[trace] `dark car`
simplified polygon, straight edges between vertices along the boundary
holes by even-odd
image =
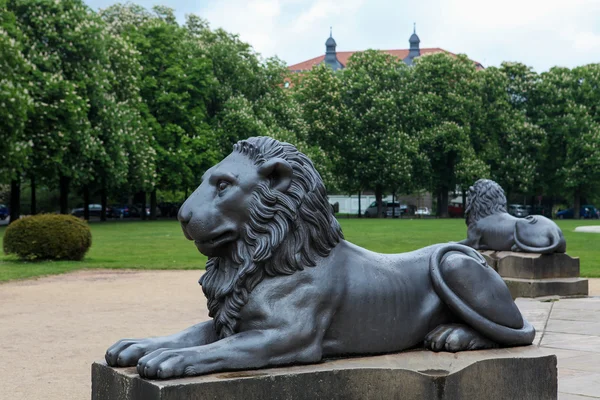
[[[463,217],[464,215],[464,209],[462,205],[463,204],[454,203],[449,205],[447,209],[449,217]]]
[[[89,216],[92,217],[100,217],[102,208],[101,204],[89,204]],[[80,208],[76,208],[72,210],[71,214],[77,217],[83,218],[84,214],[84,209],[85,208],[81,207]],[[106,212],[108,217],[112,216],[111,215],[111,211],[110,207],[107,207]]]
[[[580,207],[580,218],[589,219],[595,219],[599,218],[598,211],[593,205],[584,205]],[[556,213],[556,218],[561,219],[570,219],[574,218],[574,208],[570,208],[565,210],[561,210]]]
[[[5,220],[10,214],[9,210],[4,204],[0,204],[0,220]]]
[[[134,218],[142,216],[141,215],[140,211],[136,206],[132,205],[114,205],[110,207],[112,208],[112,214],[111,212],[113,218],[128,218],[132,217]]]

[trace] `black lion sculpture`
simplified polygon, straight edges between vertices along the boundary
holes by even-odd
[[[517,218],[507,213],[506,207],[507,201],[503,190],[496,182],[486,179],[481,179],[469,188],[465,213],[466,223],[468,227],[467,238],[459,243],[466,245],[478,250],[513,251],[537,253],[566,253],[566,242],[560,228],[551,220],[541,215],[529,216],[525,218]]]
[[[315,363],[326,357],[394,352],[423,345],[435,351],[457,351],[531,344],[535,334],[533,327],[522,317],[502,279],[474,249],[456,244],[440,244],[403,254],[388,255],[371,252],[345,241],[338,223],[332,213],[321,178],[310,160],[292,145],[266,137],[254,137],[237,143],[231,154],[204,174],[202,183],[179,210],[179,217],[184,233],[209,260],[200,282],[207,299],[211,319],[170,336],[144,339],[121,340],[108,349],[105,359],[110,366],[136,366],[140,376],[148,378],[169,378],[205,374],[217,371],[255,368],[296,363]]]

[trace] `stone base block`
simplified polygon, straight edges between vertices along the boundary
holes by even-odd
[[[574,258],[564,253],[545,254],[510,252],[498,252],[488,256],[496,259],[495,268],[500,275],[504,278],[537,279],[572,278],[579,277],[580,271],[580,261],[578,257]]]
[[[507,278],[503,278],[509,289],[513,298],[522,297],[528,297],[532,298],[536,297],[553,296],[588,296],[588,280],[584,278],[569,278],[547,279],[529,279]]]
[[[514,348],[456,353],[437,353],[421,350],[371,357],[330,360],[318,364],[248,371],[226,372],[197,377],[173,380],[153,381],[142,379],[137,375],[134,368],[112,368],[101,362],[92,364],[92,400],[164,400],[187,399],[191,400],[218,399],[264,400],[269,399],[303,400],[328,399],[474,399],[497,400],[504,399],[553,400],[557,398],[557,358],[535,346]]]

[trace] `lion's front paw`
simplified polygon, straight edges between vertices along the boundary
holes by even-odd
[[[467,350],[474,350],[492,348],[498,347],[496,343],[486,338],[473,329],[465,325],[459,324],[445,324],[437,327],[427,335],[424,342],[424,346],[434,351],[444,351],[455,352]]]
[[[117,342],[107,350],[105,357],[107,364],[113,367],[122,367],[135,366],[140,358],[147,354],[156,350],[162,346],[157,339],[150,338],[146,339],[123,339]]]
[[[187,351],[176,349],[159,349],[139,359],[137,366],[137,370],[140,377],[151,379],[165,379],[197,375],[190,356]]]

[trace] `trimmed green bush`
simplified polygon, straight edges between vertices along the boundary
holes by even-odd
[[[14,254],[22,259],[31,260],[82,260],[91,245],[91,232],[86,222],[80,219],[69,215],[42,214],[38,215],[25,217],[15,221],[7,227],[3,240],[4,253],[9,254]]]

